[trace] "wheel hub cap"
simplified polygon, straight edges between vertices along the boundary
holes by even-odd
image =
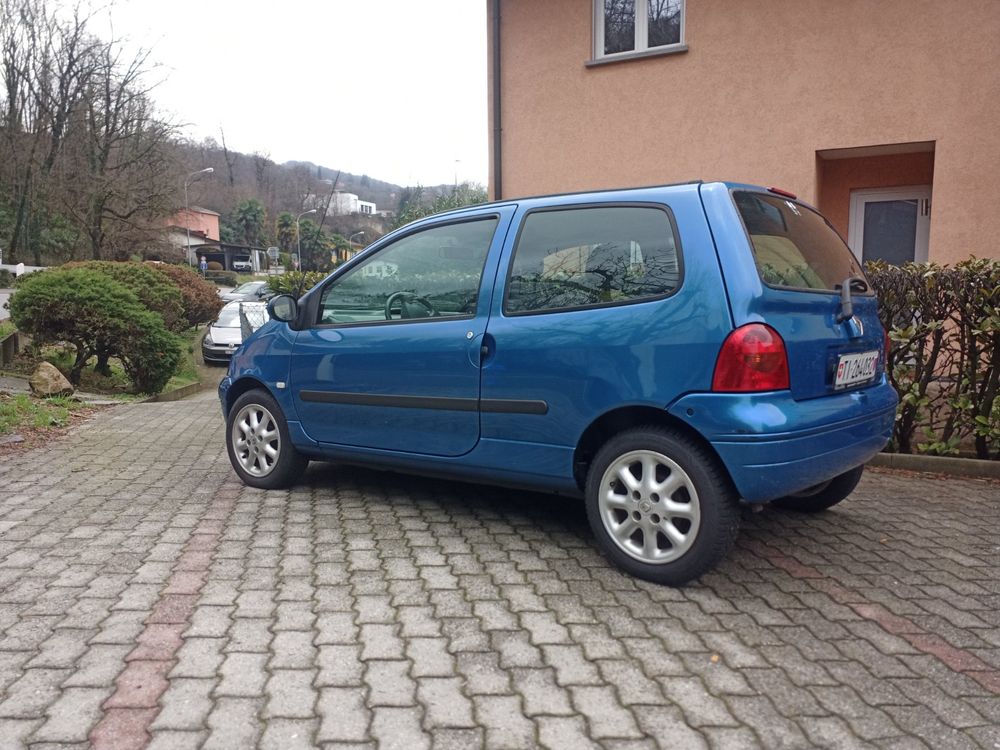
[[[261,477],[265,476],[273,470],[280,455],[281,444],[277,421],[268,409],[258,404],[248,404],[239,411],[234,420],[230,436],[234,454],[241,468],[252,476]]]
[[[677,560],[688,551],[696,538],[700,524],[700,502],[692,480],[680,465],[665,455],[652,451],[640,450],[624,454],[611,463],[602,478],[599,493],[599,510],[605,528],[618,548],[630,556],[644,563],[663,564]]]

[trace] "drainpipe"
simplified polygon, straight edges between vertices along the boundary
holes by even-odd
[[[500,25],[501,19],[500,10],[501,0],[492,0],[492,13],[493,19],[492,28],[493,126],[493,154],[494,200],[502,200],[502,150],[501,87],[501,40]]]

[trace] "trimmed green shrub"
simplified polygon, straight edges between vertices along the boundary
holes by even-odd
[[[165,276],[177,286],[183,298],[183,310],[184,318],[189,327],[215,320],[224,303],[219,296],[217,287],[194,271],[184,266],[162,263],[148,264],[150,268]]]
[[[70,381],[79,386],[81,372],[92,357],[107,359],[114,356],[120,359],[137,392],[158,393],[174,372],[180,357],[180,348],[177,338],[165,329],[161,316],[145,308],[132,291],[97,269],[78,266],[71,268],[62,267],[33,273],[21,279],[10,301],[11,316],[19,330],[29,333],[37,344],[66,342],[74,348],[75,358],[69,374]]]
[[[161,392],[176,370],[181,356],[180,343],[177,337],[158,324],[154,314],[146,312],[144,315],[132,317],[128,322],[131,335],[124,340],[117,353],[127,374],[134,385],[137,392],[154,394]]]
[[[879,262],[866,264],[866,272],[879,298],[880,318],[892,341],[886,370],[900,397],[891,449],[906,453],[957,454],[963,442],[973,442],[977,458],[1000,458],[1000,261],[972,258],[950,267],[929,263],[911,263],[898,267]]]
[[[7,269],[0,269],[0,288],[10,288],[14,286],[16,276]]]
[[[67,263],[64,267],[80,267],[95,270],[105,274],[132,291],[143,305],[151,311],[160,315],[168,330],[176,332],[182,331],[189,327],[185,315],[184,298],[178,286],[168,277],[156,271],[148,264],[135,262],[95,261]]]

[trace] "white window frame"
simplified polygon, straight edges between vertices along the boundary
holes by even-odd
[[[850,209],[848,231],[848,245],[860,263],[863,249],[865,204],[870,201],[918,200],[918,212],[915,239],[915,262],[926,262],[928,258],[928,248],[930,213],[932,186],[928,185],[860,189],[850,191]]]
[[[679,41],[673,44],[648,47],[648,0],[635,0],[635,49],[616,53],[605,54],[604,0],[593,0],[593,24],[594,36],[593,62],[601,62],[686,51],[686,0],[679,0],[681,16]]]

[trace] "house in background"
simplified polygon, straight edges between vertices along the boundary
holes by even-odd
[[[207,209],[194,206],[185,209],[180,209],[165,220],[168,228],[168,241],[171,245],[180,249],[188,265],[198,265],[197,248],[206,245],[217,245],[220,241],[220,213]]]
[[[220,242],[220,213],[207,209],[193,206],[176,212],[167,219],[168,241],[171,246],[179,249],[186,262],[192,266],[197,266],[201,257],[205,257],[208,262],[217,262],[226,270],[245,272],[260,272],[266,268],[265,249],[253,246]]]
[[[330,202],[329,213],[336,215],[363,214],[368,215],[373,215],[377,213],[376,204],[372,202],[360,200],[359,196],[355,194],[336,191]]]
[[[719,178],[784,188],[820,208],[862,259],[958,261],[969,256],[1000,257],[1000,180],[996,179],[1000,156],[1000,3],[995,0],[822,0],[738,2],[724,0],[487,0],[490,44],[491,194],[496,198]]]

